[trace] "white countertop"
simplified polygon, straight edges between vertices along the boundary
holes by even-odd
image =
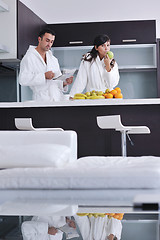
[[[40,102],[34,101],[16,102],[1,102],[0,104],[0,108],[16,108],[35,107],[63,107],[63,106],[67,107],[76,106],[95,106],[114,105],[139,105],[160,104],[160,98],[150,98],[146,99],[107,99],[89,100],[90,99],[84,100],[68,100],[57,102]]]

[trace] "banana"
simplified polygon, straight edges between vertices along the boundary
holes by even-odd
[[[89,214],[87,213],[77,213],[78,216],[87,216]]]
[[[104,99],[106,98],[102,95],[103,93],[104,92],[100,91],[96,93],[97,92],[93,90],[92,92],[86,92],[85,94],[79,93],[75,94],[73,99]]]
[[[86,98],[86,95],[81,93],[78,93],[73,96],[75,97],[82,97]]]
[[[103,96],[92,96],[88,99],[105,99],[105,97]]]
[[[89,212],[88,217],[92,217],[93,215],[94,214],[90,213]]]
[[[90,92],[86,92],[85,95],[88,97],[91,95]]]
[[[77,100],[80,99],[85,99],[85,97],[79,97],[81,96],[77,97],[79,96],[74,96],[74,98],[72,98]]]

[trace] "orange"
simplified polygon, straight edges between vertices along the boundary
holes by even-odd
[[[117,88],[113,89],[117,91],[117,93],[121,93],[121,89],[119,87],[115,87]]]
[[[105,98],[113,98],[113,95],[110,93],[106,93],[108,94],[104,94]]]
[[[115,213],[115,215],[113,217],[117,219],[122,220],[123,219],[123,215],[125,214],[119,213]]]
[[[114,216],[116,214],[114,213],[109,213],[110,216]]]
[[[113,96],[116,98],[123,98],[123,97],[122,93],[117,93]]]
[[[113,218],[112,217],[117,219],[118,220],[122,220],[124,215],[124,213],[105,213],[106,216],[107,214],[109,218]]]
[[[109,92],[114,96],[118,93],[117,92],[114,88],[112,91]]]

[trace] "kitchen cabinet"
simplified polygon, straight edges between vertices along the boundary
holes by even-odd
[[[17,227],[19,223],[19,219],[18,216],[0,216],[0,239],[6,239],[5,236],[6,236],[8,232]]]
[[[18,72],[20,61],[23,57],[27,50],[30,45],[37,45],[38,34],[41,29],[46,26],[46,23],[42,20],[21,2],[18,0],[4,0],[6,5],[8,5],[8,10],[0,14],[0,26],[1,32],[6,33],[1,35],[0,44],[0,80],[1,84],[0,99],[1,102],[19,101],[20,97],[19,91],[21,90],[18,83]],[[1,7],[1,0],[0,5]]]
[[[48,26],[56,32],[56,38],[54,46],[58,47],[71,46],[88,46],[93,45],[93,41],[96,36],[103,33],[108,35],[110,37],[112,45],[127,44],[147,44],[156,42],[156,24],[155,20],[141,20],[137,21],[125,21],[103,22],[94,22],[76,23],[54,24],[48,24]]]
[[[160,97],[160,39],[157,39],[157,64],[158,68],[157,69],[157,86],[158,84],[157,89],[158,93],[158,97]]]
[[[120,79],[119,86],[123,92],[124,98],[154,98],[158,97],[157,84],[158,86],[157,77],[157,55],[156,44],[131,44],[127,45],[113,45],[111,49],[114,52],[116,61],[118,62],[120,74]]]
[[[8,11],[8,5],[1,0],[0,1],[0,12],[4,12]]]
[[[9,10],[8,5],[4,2],[1,0],[0,1],[0,12],[4,12]]]
[[[8,10],[8,5],[1,0],[0,1],[0,13],[3,12],[9,11]],[[0,42],[0,53],[4,52],[8,52],[8,49],[6,45],[2,44],[2,42]]]
[[[2,13],[0,13],[0,26],[1,32],[5,32],[1,36],[0,44],[4,46],[5,51],[1,51],[0,54],[0,61],[3,62],[19,62],[22,58],[29,46],[30,45],[37,45],[37,36],[40,30],[47,24],[43,21],[35,14],[21,2],[18,0],[5,0],[5,2],[8,6],[9,10]]]
[[[17,11],[17,21],[18,19],[17,28],[17,47],[18,45],[17,53],[17,57],[18,59],[22,59],[27,50],[30,44],[31,45],[37,46],[38,42],[38,35],[41,29],[44,29],[42,28],[46,27],[46,23],[22,3],[19,0],[17,3],[18,10]]]
[[[124,98],[154,98],[158,96],[157,89],[157,57],[156,44],[125,44],[121,45],[111,45],[111,49],[114,53],[114,56],[118,64],[120,73],[120,79],[119,86],[122,90]],[[53,53],[58,59],[62,70],[67,68],[69,69],[76,68],[78,71],[82,55],[91,50],[93,46],[73,46],[71,47],[53,47],[52,49]]]
[[[158,220],[126,220],[128,221],[122,220],[122,224],[123,228],[122,233],[122,239],[127,240],[127,239],[134,240],[139,238],[139,235],[141,239],[149,240],[153,239],[155,240],[159,240],[159,224]]]

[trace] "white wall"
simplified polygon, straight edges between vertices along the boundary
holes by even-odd
[[[6,45],[9,49],[9,53],[0,53],[0,59],[13,59],[17,58],[17,16],[17,11],[16,0],[3,0],[3,2],[7,4],[9,7],[9,11],[7,12],[0,12],[0,43]]]
[[[43,1],[37,0],[20,0],[30,8],[48,24],[53,23],[79,22],[104,21],[112,21],[135,20],[151,20],[155,19],[157,24],[156,34],[158,39],[160,36],[160,0],[136,0],[132,1],[126,0],[115,0],[111,1],[101,0],[79,0],[81,1],[73,0],[66,0],[68,1],[60,0],[55,1],[51,0],[47,0]]]

